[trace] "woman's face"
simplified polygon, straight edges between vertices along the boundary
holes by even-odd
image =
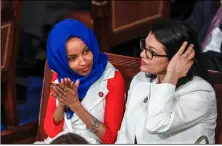
[[[164,75],[166,72],[167,67],[169,63],[169,61],[167,57],[154,56],[157,55],[166,55],[165,47],[157,40],[156,41],[155,35],[150,32],[146,38],[145,41],[145,49],[140,53],[141,59],[141,63],[140,70],[144,72],[146,72],[157,75]],[[152,56],[150,52],[151,51],[151,53],[152,51],[154,55],[155,54],[152,58],[153,59],[151,59],[147,57]],[[150,50],[150,51],[149,52],[148,49]],[[144,50],[147,49],[146,51]]]
[[[76,37],[73,37],[68,40],[66,44],[66,52],[68,60],[69,65],[72,70],[80,75],[85,76],[86,76],[91,72],[93,64],[93,54],[82,40]]]

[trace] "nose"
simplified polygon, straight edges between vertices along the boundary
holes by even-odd
[[[142,58],[146,58],[145,51],[144,49],[140,54],[141,59]]]
[[[86,65],[86,61],[83,56],[79,56],[79,65],[83,66]]]

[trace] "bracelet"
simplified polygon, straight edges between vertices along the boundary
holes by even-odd
[[[86,128],[88,129],[86,130],[88,130],[93,133],[95,133],[97,131],[96,128],[99,128],[100,124],[100,123],[94,116],[92,119],[91,126]]]

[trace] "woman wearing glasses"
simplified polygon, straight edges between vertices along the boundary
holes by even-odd
[[[201,136],[206,136],[211,144],[215,142],[214,138],[215,134],[216,120],[217,115],[216,110],[216,104],[215,93],[211,85],[208,83],[206,78],[207,72],[202,68],[200,60],[200,49],[192,30],[183,23],[177,21],[169,20],[161,22],[155,24],[146,38],[140,42],[142,51],[140,55],[141,57],[141,71],[132,80],[128,94],[126,109],[120,131],[119,131],[116,143],[119,144],[131,144],[135,143],[142,144],[194,144],[197,139]]]

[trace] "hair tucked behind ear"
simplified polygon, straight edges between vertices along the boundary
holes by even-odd
[[[51,144],[89,144],[85,139],[80,136],[73,133],[67,133],[69,134],[65,134],[60,136],[51,142]]]
[[[155,36],[155,37],[159,42],[165,46],[166,52],[169,60],[171,60],[173,56],[177,53],[184,41],[185,41],[189,42],[185,50],[189,47],[190,44],[193,44],[195,53],[194,62],[186,77],[179,79],[178,84],[177,82],[177,87],[186,83],[191,80],[194,76],[198,76],[208,81],[207,76],[207,72],[201,63],[201,48],[196,37],[195,33],[189,26],[184,23],[180,21],[172,20],[164,20],[156,23],[152,26],[151,31]]]

